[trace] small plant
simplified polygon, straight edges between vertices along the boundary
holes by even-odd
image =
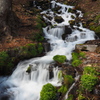
[[[7,52],[2,51],[4,52],[0,52],[0,66],[4,66],[5,64],[5,63],[9,57],[9,55],[7,53]]]
[[[64,84],[67,85],[68,88],[74,81],[73,77],[70,75],[64,75]]]
[[[79,54],[75,52],[73,52],[72,55],[72,59],[75,60],[79,58]]]
[[[79,59],[80,57],[85,58],[85,53],[81,52],[79,54],[75,52],[73,52],[72,55],[72,66],[76,67],[80,65],[81,63],[82,65],[82,61]]]
[[[97,72],[95,67],[86,66],[85,68],[84,66],[84,70],[83,74],[87,74],[98,75],[100,73]]]
[[[58,78],[61,83],[62,81],[62,71],[59,71],[58,74]]]
[[[79,55],[80,57],[85,58],[86,58],[85,55],[87,55],[83,52],[80,52]]]
[[[62,55],[55,55],[53,58],[53,60],[59,63],[64,63],[66,60],[66,56]]]
[[[73,100],[73,95],[70,94],[68,97],[69,98],[65,100]]]
[[[28,73],[32,72],[31,71],[31,66],[29,65],[26,71]]]
[[[78,100],[85,100],[85,97],[81,94],[78,95]]]
[[[64,94],[68,91],[68,88],[64,85],[62,85],[58,90],[58,92],[60,92]]]
[[[85,74],[86,75],[82,75],[81,78],[81,84],[82,88],[90,92],[91,91],[92,91],[94,87],[97,83],[98,82],[98,78],[97,77],[93,75]]]
[[[56,93],[57,93],[56,89],[52,84],[48,83],[45,85],[44,85],[40,93],[40,100],[55,100],[56,98]]]
[[[81,60],[79,59],[75,60],[72,61],[72,66],[76,67],[80,65],[81,64],[82,64]]]
[[[41,43],[40,44],[39,42],[38,47],[37,49],[39,54],[41,54],[43,51],[43,47]]]

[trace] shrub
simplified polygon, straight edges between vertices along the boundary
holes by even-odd
[[[56,98],[56,92],[57,94],[56,89],[52,84],[48,83],[45,85],[44,85],[40,93],[40,100],[55,100]]]
[[[43,51],[43,47],[41,43],[40,44],[39,42],[38,47],[37,49],[39,54],[41,54]]]
[[[11,58],[9,56],[7,52],[3,51],[1,52],[0,53],[0,74],[6,75],[11,73],[13,69],[14,65]]]
[[[36,45],[34,44],[29,44],[27,45],[28,47],[27,46],[28,50],[27,52],[29,56],[37,56],[37,52]]]
[[[91,92],[96,84],[97,84],[98,78],[94,75],[84,74],[86,75],[82,75],[81,78],[81,84],[82,88],[90,92],[90,90]]]
[[[80,52],[79,55],[80,57],[85,58],[85,53],[84,52]]]
[[[6,52],[2,51],[4,52],[0,52],[0,66],[4,66],[5,65],[5,61],[6,63],[7,61],[9,57],[9,56]]]
[[[62,85],[58,90],[58,92],[60,92],[64,94],[68,91],[68,88],[64,85]]]
[[[66,56],[62,55],[55,55],[53,58],[53,60],[59,63],[64,63],[66,60]]]
[[[37,33],[34,37],[34,40],[38,42],[40,42],[44,41],[44,38],[41,33]]]
[[[78,53],[74,52],[72,54],[72,59],[75,60],[79,58],[79,57]]]
[[[69,98],[65,100],[73,100],[73,95],[70,94],[68,97]]]

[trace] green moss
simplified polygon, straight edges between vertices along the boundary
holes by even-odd
[[[31,66],[29,66],[26,71],[26,72],[30,73],[31,71]]]
[[[64,63],[66,60],[66,56],[62,55],[55,55],[53,58],[53,60],[59,63]]]
[[[45,85],[44,85],[40,93],[40,100],[55,100],[56,98],[56,93],[57,93],[56,89],[52,84],[48,83]]]

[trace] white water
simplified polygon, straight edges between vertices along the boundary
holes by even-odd
[[[72,29],[72,33],[64,40],[62,40],[62,34],[64,34],[65,26],[66,24],[69,28],[70,27],[69,20],[75,20],[71,18],[71,16],[72,14],[75,18],[76,16],[77,15],[70,13],[68,13],[68,9],[70,8],[72,9],[73,7],[58,3],[55,1],[51,1],[52,3],[52,8],[53,8],[58,5],[59,6],[62,8],[58,11],[62,13],[61,14],[57,14],[55,15],[60,16],[65,20],[61,23],[57,23],[54,19],[55,13],[51,10],[44,11],[40,14],[45,14],[52,17],[52,20],[50,20],[44,16],[43,16],[45,20],[55,26],[55,28],[51,28],[51,26],[50,25],[45,28],[43,28],[43,31],[45,35],[45,37],[48,41],[49,42],[51,47],[51,51],[49,52],[43,57],[31,59],[27,61],[20,62],[17,67],[15,71],[13,73],[9,78],[0,78],[0,100],[4,100],[5,99],[1,99],[5,96],[10,96],[9,100],[39,100],[40,96],[40,92],[42,88],[43,85],[49,82],[56,86],[62,85],[59,82],[57,75],[59,70],[58,70],[57,66],[56,68],[53,68],[53,72],[54,76],[52,79],[49,79],[49,66],[54,67],[49,64],[53,62],[53,56],[58,54],[59,55],[65,55],[69,61],[71,58],[71,53],[74,49],[76,44],[84,43],[85,41],[94,39],[94,32],[82,27],[82,25],[80,22],[80,26],[74,25],[74,29]],[[31,72],[29,75],[26,71],[30,64],[31,66]],[[81,10],[76,12],[80,13],[79,17],[83,17],[82,16]]]

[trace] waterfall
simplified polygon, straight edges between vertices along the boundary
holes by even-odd
[[[44,84],[49,83],[53,84],[55,86],[59,86],[62,84],[60,83],[59,82],[58,75],[57,75],[59,71],[58,67],[54,68],[56,67],[49,65],[53,62],[54,62],[52,58],[56,55],[65,55],[69,61],[70,59],[71,61],[71,54],[74,49],[76,44],[80,44],[83,43],[88,40],[94,40],[94,32],[88,29],[84,28],[83,29],[82,23],[77,24],[73,25],[73,28],[71,28],[69,21],[71,20],[75,20],[76,16],[77,17],[75,13],[68,12],[69,9],[73,9],[75,7],[62,4],[59,3],[53,0],[51,1],[52,7],[53,8],[54,8],[58,6],[61,8],[57,11],[61,13],[55,13],[50,9],[46,10],[40,13],[45,15],[43,17],[45,21],[51,23],[51,25],[46,26],[48,27],[43,28],[43,31],[46,39],[49,44],[50,42],[51,51],[50,51],[43,57],[34,58],[32,59],[21,62],[18,64],[16,69],[10,77],[1,77],[0,80],[0,100],[4,100],[7,98],[9,98],[9,100],[39,100],[40,96],[40,92]],[[72,31],[72,33],[67,36],[64,41],[62,38],[63,33],[64,35],[65,30],[65,26],[69,26],[71,29]],[[55,21],[55,15],[61,17],[63,20],[63,22],[59,23]],[[49,75],[50,77],[49,70],[48,70],[50,66],[53,68],[53,76],[50,80]],[[77,13],[79,13],[79,18],[83,16],[82,15],[81,11],[77,10]],[[30,65],[31,67],[31,72],[29,73],[28,74],[27,70]],[[51,20],[46,17],[46,16],[50,16],[51,18]],[[71,17],[74,16],[74,18]],[[53,26],[55,27],[52,27]]]

